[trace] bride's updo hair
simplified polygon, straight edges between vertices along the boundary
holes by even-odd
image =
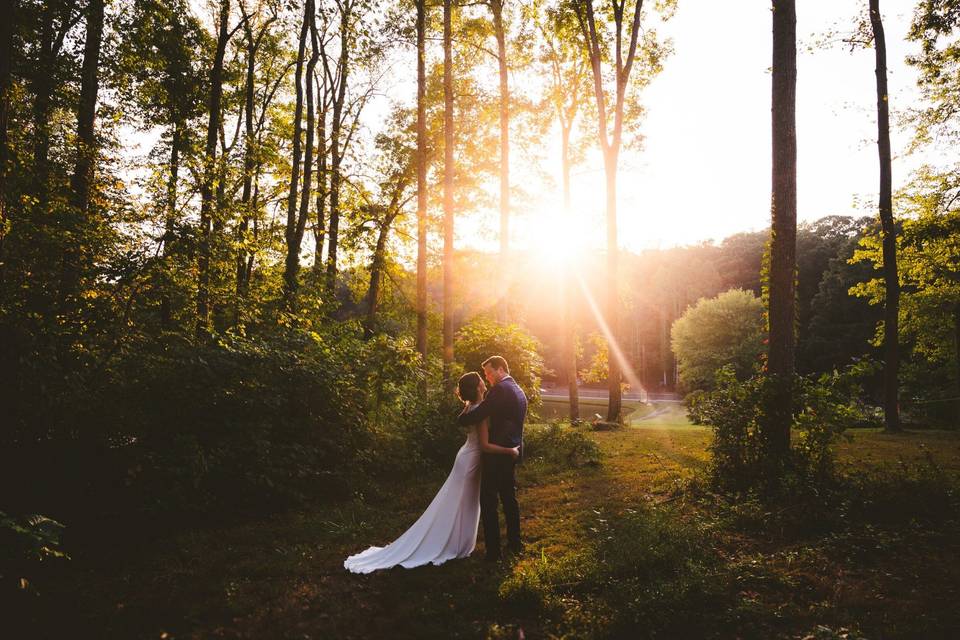
[[[468,402],[475,402],[479,400],[479,387],[481,379],[478,373],[471,371],[461,376],[458,381],[457,392],[458,397],[463,401]]]

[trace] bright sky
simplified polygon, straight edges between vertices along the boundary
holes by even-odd
[[[645,149],[622,157],[619,178],[619,229],[621,246],[634,250],[687,244],[768,227],[770,188],[770,97],[771,19],[768,1],[680,0],[676,15],[661,30],[673,40],[675,53],[666,61],[664,71],[646,91]],[[798,217],[802,222],[831,214],[862,215],[873,211],[854,208],[858,196],[868,208],[875,202],[879,172],[876,147],[874,52],[841,46],[809,52],[806,48],[830,29],[848,28],[867,0],[816,0],[798,3]],[[889,81],[893,113],[916,103],[915,73],[903,60],[912,47],[905,39],[914,2],[886,0],[883,14],[888,45]],[[578,169],[573,188],[574,207],[582,222],[578,236],[598,246],[605,245],[603,164],[599,157]],[[906,179],[909,167],[917,165],[919,158],[895,159],[909,140],[908,132],[893,130],[894,189]],[[537,242],[519,211],[514,246]],[[559,208],[558,192],[541,201],[542,219]]]

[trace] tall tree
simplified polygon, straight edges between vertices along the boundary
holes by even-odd
[[[329,204],[330,217],[327,235],[327,288],[329,296],[334,297],[338,268],[338,255],[339,229],[341,214],[341,188],[343,183],[342,166],[347,142],[343,139],[350,135],[344,130],[348,113],[346,98],[352,63],[351,54],[351,44],[353,37],[355,0],[343,0],[337,3],[339,22],[339,32],[340,50],[336,65],[336,73],[332,71],[325,55],[323,57],[327,79],[332,92],[331,103],[330,175]]]
[[[443,49],[444,53],[443,72],[444,102],[444,118],[443,221],[443,328],[442,345],[443,375],[445,382],[450,382],[454,352],[453,337],[453,284],[454,200],[454,120],[452,37],[452,0],[444,0],[443,9]]]
[[[870,23],[872,28],[876,61],[876,82],[878,123],[878,150],[880,169],[879,212],[883,237],[883,271],[886,290],[884,312],[884,403],[885,429],[894,432],[901,430],[899,415],[899,345],[898,341],[899,305],[899,281],[896,253],[897,249],[896,228],[893,215],[892,196],[892,166],[889,124],[889,95],[887,85],[886,40],[878,0],[869,0]]]
[[[0,23],[0,275],[3,271],[2,247],[6,231],[7,188],[6,183],[10,153],[8,139],[8,130],[11,106],[11,91],[12,85],[11,62],[13,54],[14,32],[13,26],[17,19],[19,7],[19,0],[9,0],[8,5],[8,18]]]
[[[246,62],[244,86],[244,146],[241,203],[241,217],[236,229],[236,258],[235,293],[233,323],[235,327],[242,322],[242,308],[247,297],[254,253],[248,247],[248,236],[251,223],[255,221],[258,203],[256,195],[255,180],[259,170],[261,152],[258,141],[266,109],[272,98],[272,92],[265,88],[264,104],[259,119],[255,113],[256,79],[257,62],[264,40],[270,32],[270,26],[280,18],[273,6],[269,17],[255,25],[254,20],[259,14],[250,15],[242,2],[240,6],[243,16],[243,25]],[[274,86],[274,92],[279,83],[279,79]]]
[[[306,92],[306,144],[304,152],[303,183],[301,190],[299,211],[294,218],[288,208],[287,249],[284,276],[284,290],[285,302],[288,309],[293,309],[298,286],[299,254],[309,214],[314,148],[314,72],[319,55],[319,41],[316,25],[316,13],[313,0],[306,0],[304,20],[309,27],[311,42],[311,56],[307,63],[304,84]],[[300,125],[298,121],[295,125],[295,136],[299,136]],[[302,89],[298,85],[298,92]]]
[[[497,44],[497,51],[499,90],[500,163],[499,169],[500,247],[500,256],[505,265],[509,255],[510,182],[509,177],[509,154],[510,148],[509,133],[510,105],[506,43],[503,15],[504,0],[489,0],[493,19],[494,33]],[[501,288],[498,305],[498,317],[501,322],[508,321],[508,310],[505,283],[501,283]]]
[[[304,5],[304,9],[300,32],[294,80],[295,84],[295,101],[293,127],[293,136],[291,148],[291,174],[288,194],[285,238],[286,244],[286,259],[284,275],[284,299],[286,306],[290,308],[292,292],[295,286],[290,283],[291,263],[298,259],[299,247],[297,243],[298,217],[298,201],[301,159],[302,155],[303,71],[307,35],[310,28],[310,4],[309,0]],[[307,77],[308,86],[312,86],[312,78]]]
[[[44,3],[41,11],[37,59],[32,75],[32,86],[34,94],[33,109],[33,166],[34,194],[39,207],[42,211],[48,204],[50,173],[50,162],[49,155],[51,142],[54,138],[51,129],[51,114],[53,107],[54,89],[58,72],[58,62],[67,34],[82,16],[82,12],[76,10],[76,0],[51,0]]]
[[[598,139],[604,162],[606,189],[607,266],[606,282],[607,290],[604,319],[608,329],[608,342],[615,343],[619,332],[618,260],[619,256],[617,229],[617,176],[619,157],[622,145],[629,85],[640,41],[643,0],[636,0],[632,12],[627,9],[626,0],[611,0],[610,14],[612,21],[613,35],[602,33],[595,14],[593,0],[586,0],[577,4],[577,16],[592,71],[597,112]],[[619,423],[622,419],[621,367],[618,344],[607,344],[611,355],[608,372],[608,389],[609,395],[607,421]],[[605,53],[612,40],[613,49],[614,103],[610,106],[604,84],[603,62],[610,59]],[[645,40],[644,47],[650,49],[646,53],[652,58],[656,58],[655,40]],[[612,127],[608,113],[612,106]]]
[[[416,0],[417,11],[416,26],[417,50],[417,108],[416,133],[417,227],[417,285],[416,302],[417,324],[416,347],[424,366],[426,365],[428,320],[427,315],[427,205],[428,198],[427,187],[427,145],[426,92],[427,88],[425,54],[427,8],[426,0]]]
[[[767,369],[772,386],[763,427],[764,435],[772,462],[784,460],[789,450],[793,405],[793,377],[795,366],[796,227],[797,151],[796,128],[796,19],[795,0],[772,0],[772,168],[771,237],[769,249],[769,277],[768,316],[769,328]]]
[[[76,233],[83,227],[89,212],[90,193],[93,180],[97,150],[95,128],[99,82],[100,58],[104,19],[104,0],[90,0],[86,14],[86,30],[77,121],[77,145],[74,171],[71,180],[71,200],[72,210],[69,215],[71,229],[73,238],[65,244],[61,261],[59,301],[62,314],[66,315],[68,307],[77,287],[81,267],[79,260],[84,252],[82,234]]]
[[[563,224],[572,238],[574,223],[571,201],[571,177],[572,159],[571,138],[587,85],[587,63],[582,38],[576,24],[576,17],[566,4],[561,3],[535,15],[544,48],[543,60],[548,68],[548,98],[560,127],[561,141],[561,171],[563,198]],[[562,317],[562,330],[564,337],[564,361],[568,390],[569,415],[572,422],[579,420],[579,401],[575,297],[578,291],[578,274],[573,272],[570,256],[564,256],[563,265],[564,272],[563,281],[564,307]],[[574,250],[571,245],[564,250]]]
[[[210,74],[207,134],[203,160],[199,230],[197,305],[196,334],[200,337],[209,330],[210,317],[210,265],[212,233],[212,221],[215,214],[215,193],[217,170],[217,150],[218,134],[221,124],[221,106],[223,91],[223,74],[224,60],[227,44],[231,34],[228,30],[228,23],[230,11],[230,0],[221,0],[216,51]]]

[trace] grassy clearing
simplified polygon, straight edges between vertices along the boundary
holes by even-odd
[[[264,638],[515,638],[521,628],[527,638],[659,637],[800,637],[822,626],[817,637],[838,637],[843,628],[870,638],[949,637],[960,624],[954,568],[960,565],[960,531],[951,495],[933,515],[910,511],[909,499],[932,501],[938,489],[922,477],[895,474],[931,461],[954,483],[960,470],[960,433],[930,432],[891,436],[871,431],[856,432],[840,449],[840,462],[848,471],[867,467],[892,480],[879,492],[857,494],[881,507],[886,494],[909,516],[884,522],[868,510],[853,510],[836,524],[810,532],[778,531],[773,523],[792,522],[750,501],[720,502],[690,490],[687,484],[707,462],[708,429],[680,424],[676,412],[666,412],[635,428],[589,434],[603,461],[597,465],[581,436],[563,431],[534,436],[551,456],[531,459],[520,473],[522,526],[528,549],[519,561],[490,569],[475,557],[439,566],[355,576],[343,572],[342,559],[368,545],[389,542],[416,518],[443,478],[426,478],[345,502],[250,523],[192,532],[113,558],[76,556],[72,574],[51,597],[61,604],[58,617],[47,620],[53,631],[94,637]]]

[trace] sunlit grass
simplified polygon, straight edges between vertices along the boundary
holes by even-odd
[[[602,586],[613,566],[596,553],[616,553],[622,545],[603,546],[597,536],[628,534],[641,537],[622,541],[638,567],[649,566],[661,591],[647,593],[624,572],[615,577],[646,598],[665,598],[656,611],[651,603],[626,608],[661,629],[684,628],[677,607],[695,607],[688,615],[718,615],[717,605],[739,637],[769,637],[773,629],[806,632],[820,622],[834,628],[858,623],[890,630],[890,637],[909,637],[911,616],[926,615],[925,629],[939,629],[951,595],[949,563],[960,559],[960,548],[947,531],[912,529],[910,533],[859,527],[821,540],[772,541],[745,531],[729,530],[731,517],[712,514],[688,499],[683,486],[708,464],[709,429],[682,423],[675,408],[632,427],[613,431],[575,430],[600,447],[602,465],[570,466],[528,463],[519,470],[522,527],[528,550],[519,562],[490,567],[481,561],[482,543],[470,559],[410,570],[400,568],[359,577],[342,570],[342,559],[368,545],[388,542],[413,521],[438,487],[436,478],[400,482],[338,505],[324,505],[245,524],[200,530],[179,536],[95,572],[85,572],[64,589],[81,595],[78,607],[88,615],[91,628],[113,637],[157,637],[164,631],[177,637],[514,638],[521,627],[528,637],[603,637],[629,618],[617,617],[616,596]],[[960,433],[934,432],[890,436],[874,431],[858,431],[840,449],[840,463],[848,466],[887,465],[930,458],[956,477]],[[696,562],[677,575],[669,567],[687,557],[647,546],[666,533],[699,548]],[[702,598],[688,589],[728,594],[721,600]]]

